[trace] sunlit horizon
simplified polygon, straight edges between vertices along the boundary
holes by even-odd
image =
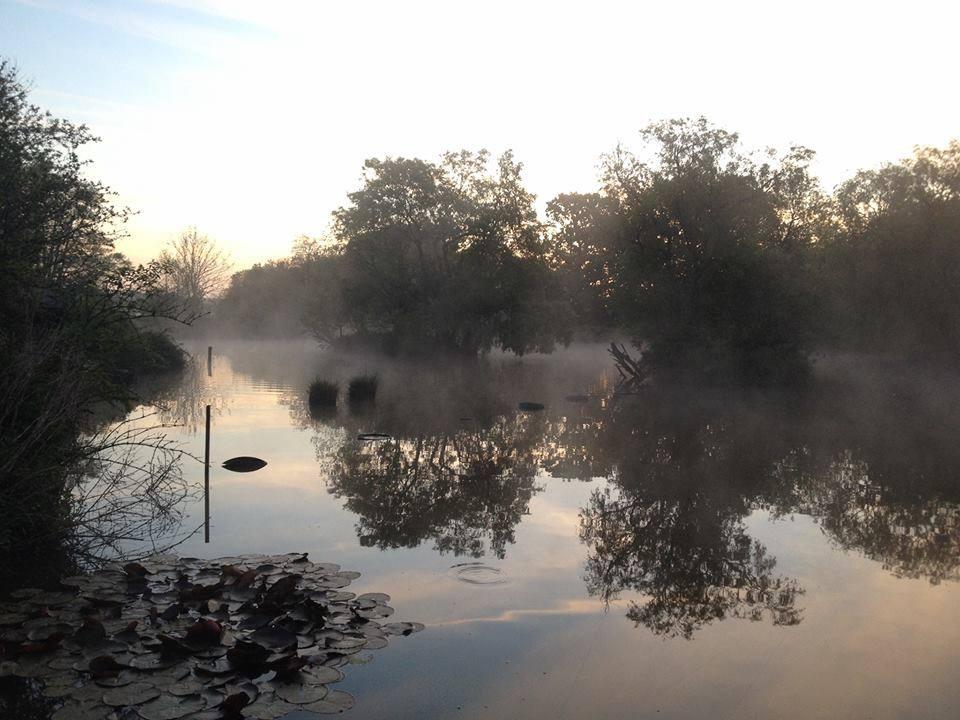
[[[186,226],[195,226],[229,251],[236,268],[287,255],[297,235],[322,236],[333,212],[359,184],[364,159],[388,155],[434,159],[446,150],[487,148],[495,155],[512,148],[541,207],[557,193],[595,189],[599,158],[620,143],[636,147],[640,127],[663,118],[701,115],[739,134],[747,147],[805,145],[818,152],[814,168],[828,190],[858,170],[902,159],[917,145],[942,145],[960,134],[960,100],[949,90],[956,65],[952,43],[960,11],[932,4],[817,3],[799,8],[755,3],[620,7],[613,2],[589,5],[486,3],[477,9],[433,3],[358,3],[347,5],[203,1],[77,3],[17,0],[0,6],[0,50],[33,85],[33,101],[57,115],[89,126],[103,141],[91,151],[92,175],[117,191],[119,201],[137,211],[119,248],[137,262],[149,259]]]

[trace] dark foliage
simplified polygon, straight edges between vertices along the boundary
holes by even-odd
[[[954,141],[945,148],[918,148],[913,158],[875,170],[861,172],[840,187],[836,197],[836,227],[828,242],[819,250],[819,276],[822,294],[829,300],[831,311],[827,342],[842,349],[895,353],[914,360],[920,358],[954,363],[960,350],[960,142]]]
[[[69,533],[73,519],[68,476],[90,458],[90,447],[79,439],[88,426],[92,406],[130,400],[132,382],[139,373],[175,368],[183,362],[179,350],[164,336],[142,333],[142,323],[157,315],[170,314],[158,290],[161,273],[157,266],[135,267],[112,249],[114,238],[127,213],[113,206],[108,189],[87,178],[78,150],[94,140],[86,128],[53,118],[28,102],[27,93],[10,64],[0,63],[0,265],[4,277],[0,287],[0,437],[0,577],[7,573],[12,548],[23,551],[55,542]]]
[[[751,384],[777,384],[801,380],[808,370],[807,352],[812,339],[815,302],[809,283],[805,252],[817,237],[821,195],[807,172],[811,152],[795,147],[784,158],[756,160],[739,152],[737,136],[714,128],[702,120],[659,123],[646,129],[643,135],[657,152],[657,162],[648,166],[622,150],[607,158],[601,197],[607,207],[603,223],[608,233],[605,265],[609,280],[606,290],[613,313],[643,351],[643,364],[659,375]]]

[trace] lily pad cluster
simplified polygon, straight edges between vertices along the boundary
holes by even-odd
[[[36,679],[43,694],[60,704],[52,720],[136,719],[149,720],[238,720],[243,717],[270,720],[300,710],[320,714],[342,712],[355,704],[350,694],[328,687],[344,678],[341,670],[359,651],[384,648],[390,635],[408,635],[423,629],[423,624],[386,622],[393,614],[388,595],[377,593],[354,594],[345,589],[360,573],[343,571],[336,564],[311,562],[306,555],[248,556],[210,560],[157,556],[141,562],[110,566],[93,574],[63,579],[61,591],[17,590],[0,607],[0,674]]]

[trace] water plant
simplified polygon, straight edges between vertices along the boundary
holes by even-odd
[[[270,556],[252,555],[210,560],[157,556],[124,565],[112,564],[90,575],[63,578],[59,590],[20,589],[0,603],[0,619],[5,635],[0,675],[27,679],[33,692],[61,705],[52,715],[57,718],[139,717],[143,720],[172,720],[186,716],[226,720],[344,712],[355,704],[350,693],[329,687],[343,679],[353,654],[386,647],[391,636],[406,636],[424,629],[419,622],[387,622],[393,614],[388,595],[372,592],[356,595],[343,589],[360,575],[330,563],[314,563],[303,553]]]
[[[351,379],[348,386],[348,400],[351,402],[372,402],[375,398],[379,381],[377,375],[361,375]]]
[[[320,407],[335,407],[336,405],[339,392],[339,388],[337,384],[317,377],[310,385],[309,390],[308,402],[311,408]]]

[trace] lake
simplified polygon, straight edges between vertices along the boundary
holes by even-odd
[[[363,574],[349,590],[388,592],[399,619],[423,622],[427,630],[356,657],[339,686],[356,697],[352,718],[954,718],[960,705],[960,450],[957,438],[960,385],[955,378],[912,374],[892,366],[844,358],[821,361],[813,388],[780,396],[662,387],[615,395],[617,372],[602,346],[581,345],[546,356],[495,356],[476,362],[410,361],[321,351],[309,342],[215,342],[211,376],[207,376],[205,345],[191,347],[198,359],[159,404],[168,435],[202,458],[205,404],[212,407],[209,544],[200,530],[176,549],[179,554],[208,558],[254,553],[300,552]],[[340,406],[333,413],[310,413],[306,386],[318,375],[341,384]],[[380,386],[374,404],[352,408],[343,397],[350,376],[376,373]],[[266,468],[242,475],[221,468],[222,461],[245,454],[267,460]],[[203,525],[203,494],[196,493],[184,508],[183,530]],[[203,463],[185,458],[183,476],[202,489]],[[358,441],[360,433],[384,433],[387,439]],[[520,411],[522,402],[542,403],[543,411]]]

